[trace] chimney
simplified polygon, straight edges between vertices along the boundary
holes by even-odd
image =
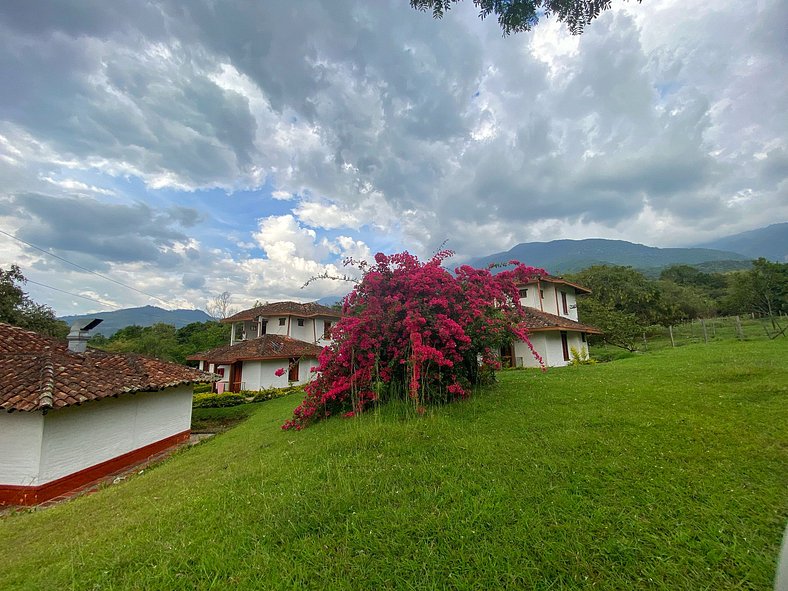
[[[86,323],[85,320],[78,321],[73,324],[70,332],[67,337],[69,350],[78,353],[83,353],[86,351],[87,343],[90,337],[89,332],[104,320],[100,319],[94,319]]]

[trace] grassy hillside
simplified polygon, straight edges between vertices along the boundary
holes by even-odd
[[[261,588],[686,589],[769,589],[788,508],[788,338],[771,341],[718,343],[670,349],[606,364],[552,370],[503,372],[500,383],[466,402],[431,410],[423,417],[409,416],[405,406],[351,420],[332,420],[296,434],[278,429],[298,400],[287,398],[261,404],[245,423],[126,482],[50,509],[0,519],[0,539],[5,550],[0,566],[0,589],[257,589]]]

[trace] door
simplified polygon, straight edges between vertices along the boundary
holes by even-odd
[[[299,363],[297,359],[290,359],[288,375],[288,382],[295,382],[299,381]]]
[[[243,362],[239,361],[232,364],[230,370],[230,390],[235,393],[239,392],[242,388],[242,370]]]

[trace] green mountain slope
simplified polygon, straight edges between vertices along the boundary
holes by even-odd
[[[754,259],[763,257],[776,262],[788,262],[788,221],[762,228],[729,236],[713,241],[697,245],[699,247],[734,251]]]
[[[545,268],[548,272],[558,274],[578,271],[595,264],[626,265],[644,269],[659,268],[674,264],[687,264],[691,265],[715,261],[747,261],[748,257],[734,252],[697,248],[658,248],[617,240],[595,239],[558,241],[522,243],[505,252],[498,253],[472,260],[469,264],[480,268],[494,262],[505,262],[515,259],[529,265]]]

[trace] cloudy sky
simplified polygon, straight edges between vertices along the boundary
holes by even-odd
[[[347,291],[347,284],[321,282],[300,288],[311,275],[342,272],[342,259],[405,249],[426,257],[444,242],[457,253],[456,261],[508,249],[519,242],[594,237],[623,239],[658,246],[685,246],[788,219],[788,78],[788,4],[782,0],[650,0],[618,3],[576,38],[555,21],[541,22],[534,31],[503,38],[495,20],[480,21],[470,0],[439,21],[411,9],[406,0],[241,0],[217,3],[212,0],[5,0],[0,7],[0,241],[0,268],[17,262],[32,281],[27,287],[32,297],[63,315],[149,304],[165,307],[203,307],[214,295],[227,290],[240,308],[259,300],[310,299]]]

